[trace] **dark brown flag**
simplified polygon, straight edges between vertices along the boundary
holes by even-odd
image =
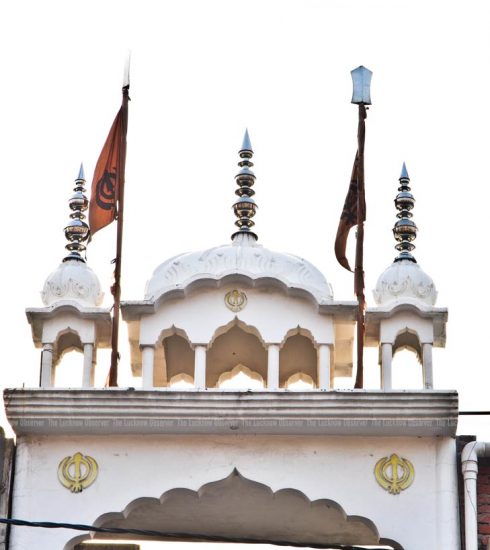
[[[121,187],[124,183],[124,177],[127,123],[127,98],[123,97],[123,103],[115,118],[105,143],[101,152],[94,172],[89,209],[89,224],[92,235],[115,220],[117,215],[117,203]]]
[[[338,261],[345,269],[352,271],[346,255],[346,248],[348,236],[351,228],[359,223],[364,222],[366,218],[366,211],[364,191],[364,185],[359,181],[358,172],[359,155],[356,153],[349,187],[340,219],[335,244],[335,254]]]

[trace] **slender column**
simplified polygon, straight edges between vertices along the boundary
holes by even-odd
[[[44,388],[48,388],[53,386],[53,344],[49,343],[44,343],[43,347],[41,359],[41,374],[40,387]]]
[[[465,541],[467,550],[478,550],[478,532],[477,499],[478,458],[475,452],[472,456],[463,462],[462,467],[464,482],[465,512]],[[479,442],[472,442],[476,444]]]
[[[268,362],[267,385],[268,390],[275,390],[279,389],[279,363],[280,349],[278,344],[268,344]]]
[[[195,388],[201,390],[206,390],[206,346],[202,345],[195,345],[195,357],[194,378],[194,382]]]
[[[318,346],[317,355],[317,370],[318,388],[322,390],[330,390],[330,349],[329,345],[322,344]]]
[[[83,364],[82,387],[84,388],[93,387],[94,380],[93,363],[93,357],[94,345],[91,343],[85,343],[83,346],[83,350],[84,360]]]
[[[142,348],[142,387],[145,389],[149,389],[153,388],[154,364],[154,359],[155,347],[152,345],[143,345]]]
[[[381,343],[381,390],[391,390],[392,388],[392,355],[393,357],[392,344],[390,343]]]
[[[424,389],[433,389],[433,374],[432,351],[432,347],[433,347],[431,343],[423,343],[422,346],[423,358],[422,356],[423,372],[423,377]]]

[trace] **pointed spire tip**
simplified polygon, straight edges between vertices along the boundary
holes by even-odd
[[[249,135],[248,130],[246,127],[245,131],[241,148],[241,151],[247,150],[248,151],[253,151]]]
[[[403,162],[401,173],[400,176],[400,180],[401,178],[405,178],[409,179],[409,177],[405,162]]]
[[[85,180],[84,170],[83,163],[83,161],[80,165],[79,171],[78,175],[77,180]]]

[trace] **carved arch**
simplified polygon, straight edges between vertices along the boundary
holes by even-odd
[[[238,542],[263,542],[328,548],[337,545],[375,545],[388,544],[396,550],[404,550],[398,543],[380,537],[376,525],[366,517],[347,514],[339,503],[328,499],[311,500],[299,490],[287,488],[274,491],[268,486],[246,478],[235,469],[227,478],[206,484],[196,491],[183,488],[176,488],[165,492],[158,498],[144,497],[133,500],[122,511],[105,513],[98,517],[92,525],[98,527],[115,527],[125,529],[143,529],[161,533],[161,537],[152,537],[152,540],[187,540],[202,541],[209,537],[222,537]],[[64,550],[73,550],[78,543],[91,537],[87,534],[73,538],[65,545]],[[98,538],[118,538],[130,539],[128,535],[98,535]],[[186,534],[186,538],[167,537],[165,533]]]

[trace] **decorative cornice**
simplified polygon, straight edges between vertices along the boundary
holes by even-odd
[[[257,391],[253,392],[178,390],[137,390],[133,389],[69,390],[37,389],[8,389],[4,391],[7,417],[17,435],[76,434],[81,435],[128,434],[224,434],[229,433],[291,435],[408,436],[455,436],[458,416],[458,397],[456,391],[399,391],[383,392],[378,390],[320,391]]]

